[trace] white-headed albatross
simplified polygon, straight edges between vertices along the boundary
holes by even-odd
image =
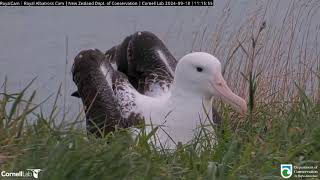
[[[139,32],[126,38],[122,44],[111,49],[105,54],[96,49],[82,51],[76,56],[72,70],[73,74],[73,79],[78,88],[78,94],[82,99],[85,109],[87,117],[87,128],[89,132],[97,133],[97,129],[107,132],[113,131],[116,126],[124,128],[131,127],[141,123],[142,118],[143,119],[148,131],[151,123],[154,127],[160,126],[156,134],[161,144],[172,149],[177,142],[188,143],[194,136],[195,131],[200,124],[201,120],[209,119],[207,117],[218,117],[217,113],[212,107],[212,98],[220,98],[229,104],[240,113],[244,113],[248,110],[245,100],[233,93],[228,86],[221,73],[221,65],[218,59],[210,54],[203,52],[194,52],[186,55],[180,59],[177,64],[173,57],[160,40],[154,34],[147,32]]]

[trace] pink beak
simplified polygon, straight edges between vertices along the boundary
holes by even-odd
[[[236,110],[243,115],[247,112],[247,106],[246,101],[242,98],[233,93],[222,76],[221,74],[220,74],[216,76],[214,82],[210,82],[214,90],[214,94],[217,96],[221,97],[221,99],[225,102],[229,104]]]

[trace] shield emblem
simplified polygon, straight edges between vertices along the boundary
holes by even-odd
[[[286,178],[290,178],[292,176],[293,172],[293,168],[292,164],[281,164],[281,167],[280,172],[282,177],[288,179]]]

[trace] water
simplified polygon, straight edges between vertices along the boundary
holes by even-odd
[[[71,77],[71,68],[73,59],[80,50],[91,48],[97,48],[104,51],[119,43],[128,35],[139,30],[146,30],[151,31],[158,35],[165,43],[172,52],[175,57],[179,58],[191,50],[194,33],[201,31],[206,28],[208,33],[216,26],[216,20],[222,13],[226,2],[220,1],[213,7],[102,7],[0,7],[0,82],[4,81],[4,76],[7,75],[9,82],[9,89],[15,91],[22,88],[36,76],[38,77],[31,89],[37,89],[38,97],[37,102],[57,91],[59,84],[64,82],[66,91],[66,103],[68,111],[73,115],[78,113],[81,106],[80,100],[69,96],[76,88]],[[252,7],[260,6],[258,1],[241,0],[231,3],[232,16],[230,22],[230,28],[237,28],[245,18],[246,15],[250,15]],[[68,56],[66,62],[66,38],[68,38]],[[287,3],[284,3],[281,7],[285,8]],[[65,67],[67,70],[65,74]]]

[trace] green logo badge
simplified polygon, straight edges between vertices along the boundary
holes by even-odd
[[[286,179],[291,177],[293,173],[293,168],[292,164],[281,164],[281,171],[280,169],[281,173],[281,175],[283,178],[287,178]]]

